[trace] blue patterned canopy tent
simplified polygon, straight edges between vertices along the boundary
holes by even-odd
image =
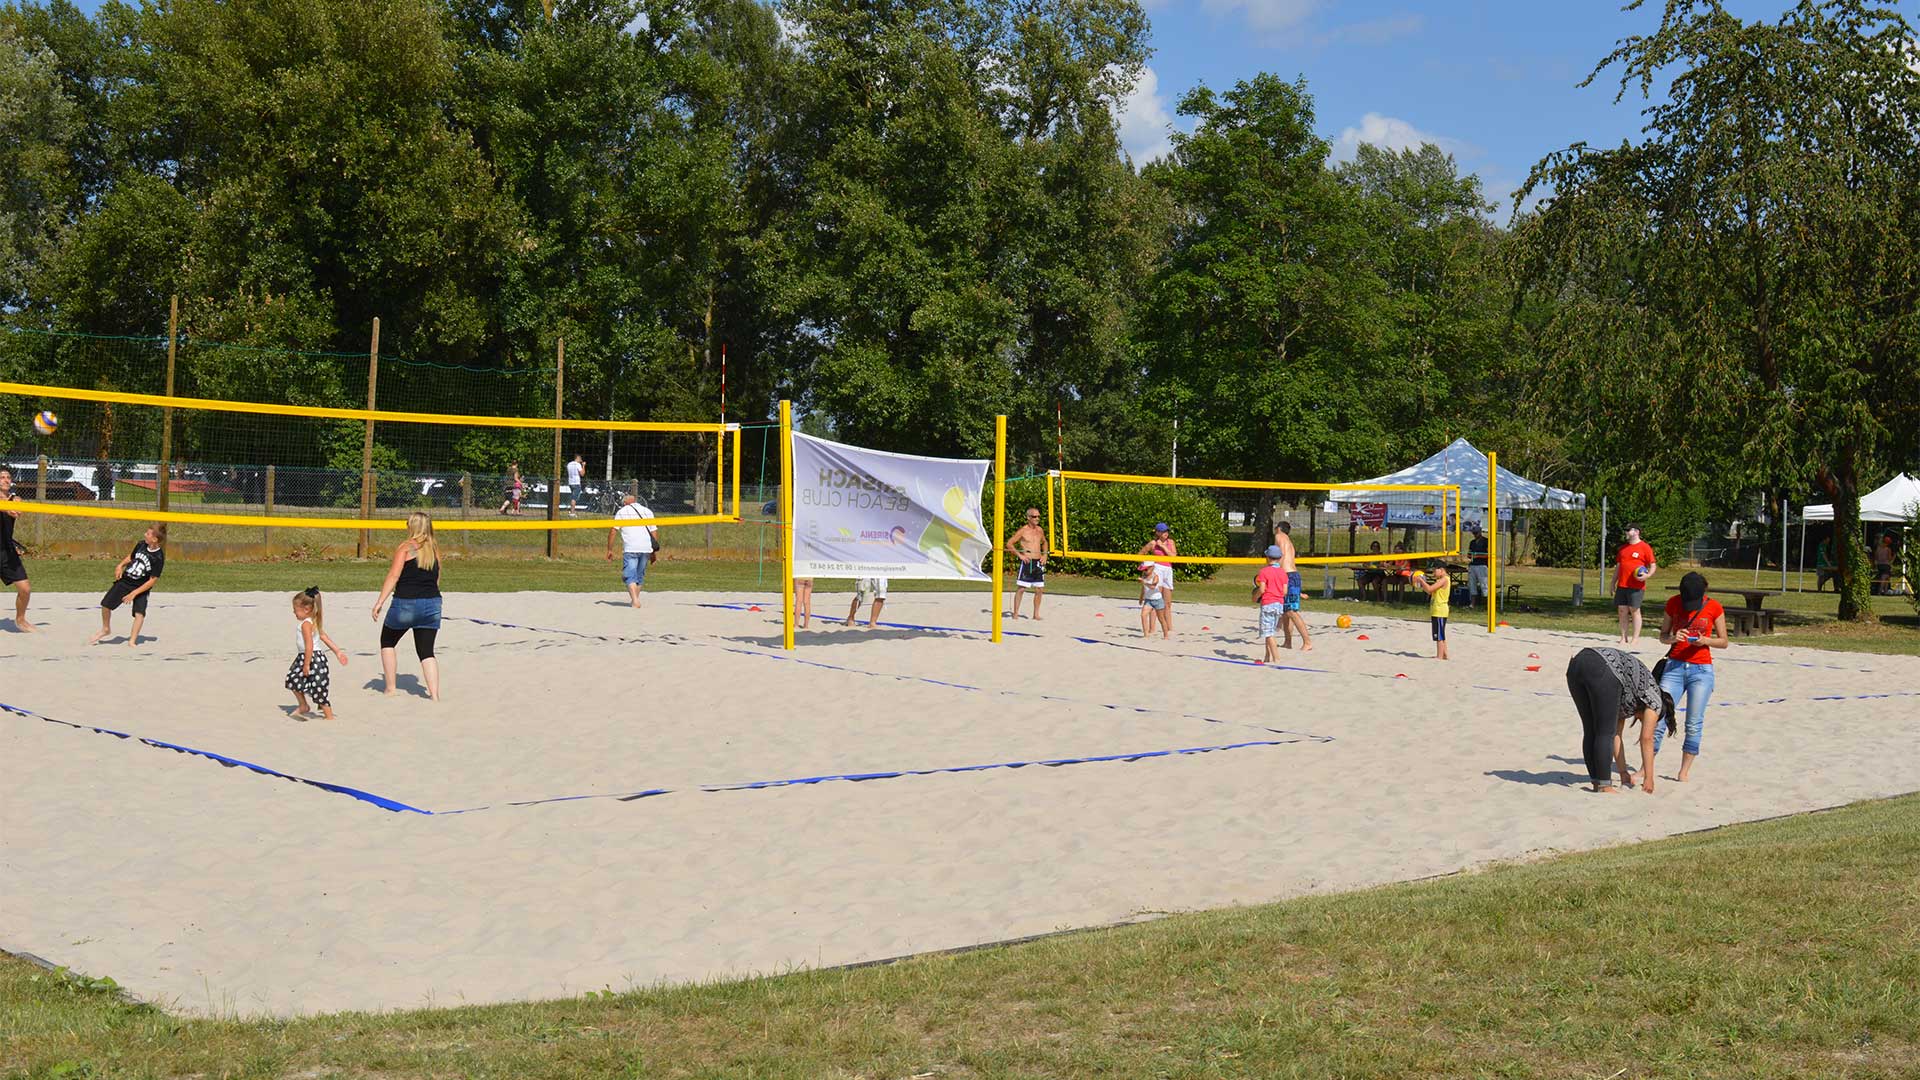
[[[1358,503],[1382,501],[1387,492],[1367,489],[1369,484],[1400,485],[1408,484],[1458,485],[1465,507],[1485,506],[1488,500],[1488,457],[1463,437],[1421,462],[1393,473],[1331,490],[1329,498],[1333,502]],[[1498,503],[1502,512],[1514,509],[1584,509],[1587,501],[1584,494],[1540,484],[1500,466],[1498,470]]]

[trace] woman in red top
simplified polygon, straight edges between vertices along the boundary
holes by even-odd
[[[1716,680],[1711,649],[1728,647],[1725,613],[1720,603],[1707,597],[1708,580],[1699,572],[1689,572],[1681,579],[1678,595],[1668,600],[1659,641],[1671,645],[1659,676],[1660,688],[1678,702],[1685,694],[1686,716],[1682,764],[1676,779],[1686,781],[1700,751],[1705,715]],[[1664,740],[1665,730],[1655,731],[1655,752]]]

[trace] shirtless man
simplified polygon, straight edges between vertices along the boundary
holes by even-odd
[[[1303,587],[1303,580],[1297,564],[1297,553],[1290,536],[1290,522],[1281,521],[1274,532],[1274,543],[1281,551],[1279,568],[1285,572],[1288,583],[1282,618],[1282,626],[1284,633],[1283,648],[1292,649],[1293,631],[1298,629],[1302,642],[1301,651],[1310,651],[1313,647],[1308,629],[1300,612]]]
[[[1021,596],[1029,589],[1033,598],[1031,618],[1038,622],[1045,583],[1044,574],[1047,550],[1047,539],[1040,525],[1040,512],[1037,507],[1028,507],[1025,513],[1025,523],[1010,536],[1004,549],[1016,558],[1019,564],[1013,597],[1011,618],[1018,619]]]

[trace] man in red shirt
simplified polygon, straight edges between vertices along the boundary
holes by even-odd
[[[1625,535],[1626,543],[1618,549],[1615,602],[1619,620],[1619,640],[1622,645],[1631,646],[1636,644],[1642,628],[1642,604],[1647,581],[1657,569],[1653,549],[1641,539],[1641,534],[1637,524],[1628,524]]]

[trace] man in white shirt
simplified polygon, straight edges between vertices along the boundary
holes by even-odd
[[[566,464],[566,475],[569,492],[570,513],[577,512],[584,482],[584,460],[582,455],[577,454]]]
[[[607,541],[607,560],[613,560],[615,533],[619,535],[623,553],[623,579],[627,587],[632,608],[640,608],[640,593],[647,569],[656,551],[657,528],[641,523],[655,516],[650,509],[639,503],[635,495],[627,494],[622,497],[622,505],[614,516],[616,521],[629,521],[633,524],[619,525],[610,528]]]

